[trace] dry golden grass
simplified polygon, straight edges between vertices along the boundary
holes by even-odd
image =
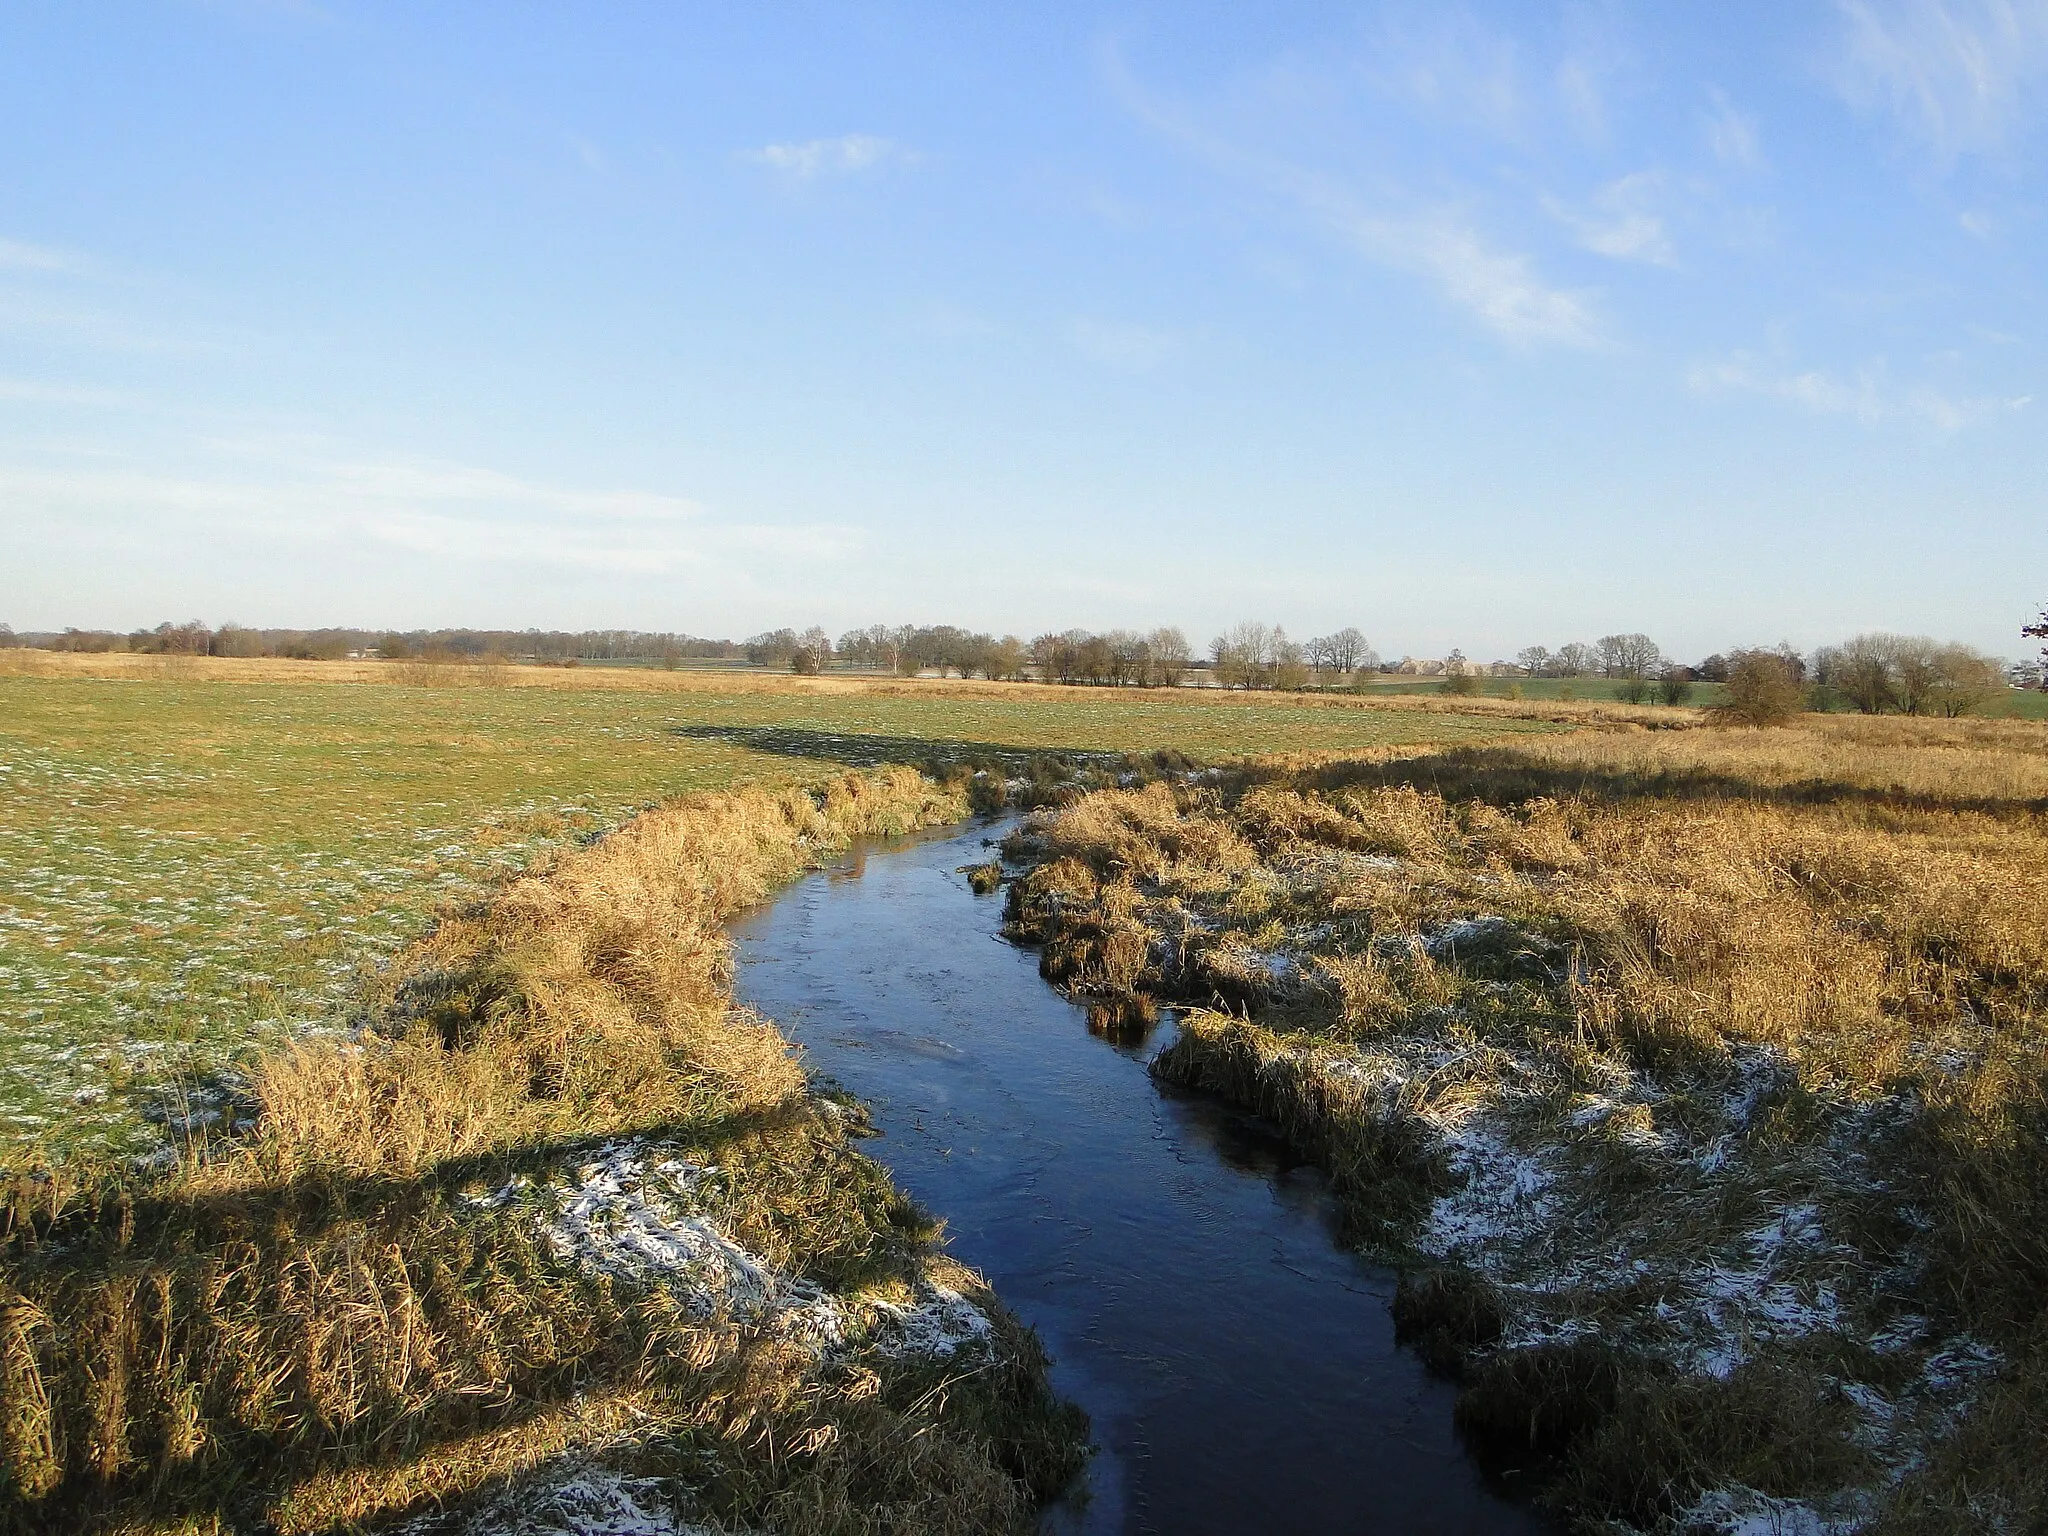
[[[821,1354],[744,1315],[703,1316],[666,1288],[588,1271],[553,1254],[527,1214],[462,1198],[559,1169],[590,1148],[640,1134],[721,1169],[719,1228],[768,1265],[850,1299],[936,1277],[995,1308],[977,1280],[931,1254],[932,1229],[822,1109],[773,1028],[731,1010],[727,919],[833,848],[965,813],[965,784],[945,789],[906,769],[843,777],[822,791],[743,791],[691,798],[656,811],[443,924],[396,967],[360,1038],[310,1040],[259,1063],[244,1092],[252,1130],[195,1141],[180,1165],[153,1180],[97,1179],[70,1165],[12,1179],[0,1224],[0,1530],[341,1530],[495,1495],[520,1479],[580,1457],[658,1477],[689,1512],[783,1532],[1008,1531],[1073,1473],[1077,1427],[1049,1396],[1035,1343],[999,1314],[993,1359],[951,1381],[943,1361]]]
[[[1331,1168],[1358,1238],[1416,1267],[1396,1314],[1434,1362],[1467,1376],[1462,1418],[1480,1438],[1564,1457],[1552,1495],[1573,1512],[1655,1527],[1716,1487],[1823,1501],[1862,1485],[1888,1530],[2034,1529],[2048,1516],[2048,1480],[2012,1426],[2048,1420],[2048,731],[2033,723],[1814,719],[1784,730],[1603,731],[1375,760],[1274,760],[1207,788],[1163,784],[1100,794],[1036,824],[1012,848],[1034,864],[1011,890],[1012,930],[1043,945],[1046,974],[1118,1007],[1136,994],[1197,1004],[1157,1070],[1261,1109]]]

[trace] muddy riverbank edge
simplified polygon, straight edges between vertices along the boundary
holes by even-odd
[[[165,1532],[570,1529],[631,1517],[635,1530],[1016,1531],[1083,1463],[1086,1425],[1048,1390],[1042,1351],[975,1276],[936,1252],[934,1226],[854,1144],[859,1110],[814,1094],[774,1026],[733,1008],[729,918],[856,841],[960,819],[1003,795],[1001,777],[885,768],[802,789],[699,794],[659,807],[443,920],[387,973],[353,1033],[305,1040],[198,1094],[180,1146],[152,1170],[11,1169],[0,1209],[0,1530]]]

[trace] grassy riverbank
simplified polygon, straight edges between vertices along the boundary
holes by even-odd
[[[652,1530],[983,1532],[1013,1529],[1078,1467],[1081,1427],[1046,1391],[1041,1355],[976,1279],[936,1253],[932,1228],[851,1145],[859,1109],[814,1098],[773,1026],[731,1009],[726,920],[851,839],[956,818],[1053,762],[1140,750],[1223,756],[1268,743],[1319,749],[1502,737],[1550,723],[1478,712],[1378,711],[1235,699],[1170,702],[1084,690],[685,678],[412,672],[15,657],[0,728],[10,789],[3,826],[10,1140],[0,1227],[0,1531],[311,1532],[632,1519]],[[157,1155],[132,1162],[148,1104],[160,1106]]]
[[[0,1159],[137,1149],[156,1134],[139,1116],[160,1111],[163,1085],[312,1026],[345,1024],[377,970],[446,908],[488,893],[512,874],[677,794],[730,787],[819,782],[856,765],[1001,761],[1019,770],[1031,754],[1170,750],[1209,760],[1272,749],[1317,750],[1482,739],[1549,726],[1547,721],[1411,709],[1332,708],[1275,699],[976,684],[179,658],[0,654],[0,842]]]
[[[931,1226],[847,1140],[857,1115],[814,1096],[774,1028],[732,1010],[727,919],[847,841],[963,816],[968,795],[903,769],[839,777],[821,789],[751,790],[684,798],[444,921],[381,977],[362,1036],[312,1038],[265,1055],[173,1167],[109,1182],[71,1164],[10,1182],[0,1220],[0,1531],[328,1532],[478,1511],[486,1528],[521,1510],[543,1530],[637,1514],[650,1531],[991,1532],[1011,1530],[1077,1470],[1080,1427],[1048,1394],[1039,1352],[972,1276],[936,1256]]]
[[[2047,1420],[2048,1040],[2048,741],[2034,724],[1825,720],[1777,731],[1596,732],[1363,762],[1313,763],[1099,794],[1043,820],[1016,846],[1032,863],[1011,894],[1015,931],[1043,945],[1047,973],[1101,999],[1104,1027],[1145,1014],[1159,997],[1196,1005],[1159,1073],[1219,1090],[1270,1115],[1333,1170],[1355,1236],[1406,1269],[1396,1320],[1436,1365],[1463,1378],[1462,1422],[1496,1450],[1552,1459],[1551,1500],[1579,1517],[1639,1529],[2032,1530],[2048,1512],[2037,1438]]]

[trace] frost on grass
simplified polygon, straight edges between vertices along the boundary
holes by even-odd
[[[918,1300],[908,1307],[881,1300],[872,1304],[878,1316],[874,1336],[877,1352],[892,1358],[915,1355],[949,1359],[966,1347],[989,1344],[992,1326],[988,1316],[959,1293],[928,1279],[920,1285]]]
[[[1695,1507],[1659,1530],[1820,1533],[1852,1529],[1958,1420],[1998,1357],[1908,1308],[1920,1272],[1911,1234],[1928,1228],[1901,1176],[1897,1137],[1912,1106],[1806,1072],[1783,1048],[1728,1039],[1719,1052],[1665,1058],[1654,1068],[1589,1036],[1571,996],[1587,975],[1564,930],[1547,926],[1542,896],[1572,876],[1548,869],[1533,875],[1293,841],[1255,862],[1177,862],[1164,839],[1149,873],[1099,897],[1099,910],[1148,929],[1152,969],[1166,995],[1216,1007],[1171,1071],[1257,1076],[1231,1091],[1339,1121],[1386,1128],[1366,1144],[1390,1149],[1386,1177],[1409,1192],[1378,1231],[1392,1253],[1460,1274],[1451,1291],[1415,1290],[1416,1327],[1447,1329],[1449,1349],[1477,1368],[1489,1357],[1584,1343],[1710,1398],[1752,1366],[1790,1369],[1850,1412],[1850,1439],[1878,1470],[1875,1482],[1796,1502],[1734,1487],[1678,1490]],[[1021,850],[1046,859],[1130,858],[1114,839],[1088,840],[1113,814],[1103,809],[1034,822]],[[1044,906],[1055,932],[1070,915],[1059,881],[1047,880]],[[1175,846],[1224,846],[1212,828]],[[1079,921],[1102,920],[1083,891]]]
[[[719,1536],[719,1528],[689,1522],[676,1514],[673,1487],[662,1479],[633,1476],[601,1464],[581,1461],[507,1486],[479,1505],[457,1512],[439,1512],[414,1518],[397,1527],[398,1536]]]
[[[1806,1501],[1769,1496],[1745,1487],[1710,1490],[1675,1518],[1677,1527],[1693,1536],[1850,1536],[1861,1529],[1868,1514],[1867,1500],[1850,1497],[1835,1502],[1841,1507],[1825,1511]]]
[[[867,1343],[883,1356],[952,1356],[966,1346],[991,1342],[990,1318],[962,1295],[927,1278],[919,1280],[912,1303],[838,1296],[813,1282],[786,1274],[731,1239],[702,1209],[719,1168],[689,1160],[675,1149],[632,1139],[607,1142],[539,1185],[523,1178],[472,1200],[479,1204],[531,1208],[556,1255],[607,1275],[670,1288],[700,1320],[727,1317],[766,1328],[817,1353],[835,1353]]]
[[[1364,1114],[1420,1134],[1450,1186],[1432,1200],[1411,1245],[1417,1254],[1483,1276],[1505,1315],[1495,1351],[1512,1351],[1593,1338],[1691,1377],[1725,1382],[1740,1368],[1807,1341],[1844,1346],[1842,1372],[1824,1379],[1856,1412],[1855,1439],[1892,1483],[1910,1472],[1967,1407],[1976,1389],[2001,1363],[1997,1352],[1974,1340],[1948,1335],[1906,1305],[1900,1257],[1859,1250],[1835,1215],[1892,1196],[1881,1173],[1893,1105],[1842,1100],[1818,1106],[1825,1133],[1804,1149],[1762,1151],[1750,1133],[1759,1110],[1790,1078],[1779,1052],[1743,1047],[1718,1091],[1685,1094],[1692,1116],[1657,1117],[1680,1097],[1679,1086],[1609,1060],[1601,1092],[1562,1095],[1533,1053],[1447,1046],[1419,1035],[1385,1038],[1349,1051],[1299,1047],[1295,1069],[1344,1083]],[[1690,1532],[1827,1536],[1863,1529],[1882,1485],[1799,1502],[1738,1487],[1709,1490],[1668,1528]],[[1859,1351],[1886,1357],[1883,1387],[1854,1377],[1849,1365]]]

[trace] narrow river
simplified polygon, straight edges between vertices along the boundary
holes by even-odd
[[[977,1268],[1048,1346],[1057,1387],[1089,1412],[1098,1449],[1083,1492],[1048,1513],[1044,1530],[1058,1533],[1539,1532],[1535,1517],[1491,1494],[1451,1429],[1452,1391],[1394,1345],[1388,1306],[1394,1278],[1339,1247],[1321,1175],[1292,1157],[1266,1124],[1210,1098],[1163,1088],[1145,1070],[1170,1023],[1140,1047],[1117,1046],[1089,1033],[1085,1014],[1037,976],[1036,956],[999,940],[1000,896],[973,897],[958,866],[987,859],[1000,827],[977,825],[868,846],[737,924],[740,998],[775,1020],[805,1049],[810,1066],[870,1103],[882,1137],[866,1144],[905,1189],[946,1221],[952,1254]]]

